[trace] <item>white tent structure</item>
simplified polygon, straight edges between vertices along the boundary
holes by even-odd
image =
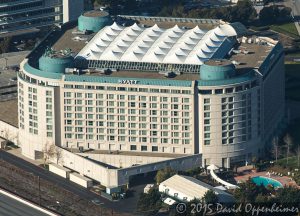
[[[212,186],[200,181],[199,180],[192,177],[180,175],[175,175],[159,184],[159,190],[160,192],[165,194],[174,199],[182,201],[191,201],[194,199],[202,199],[206,192],[210,190],[213,190],[218,197],[219,201],[220,202],[224,203],[233,201],[233,196],[230,194]]]
[[[156,25],[146,28],[134,24],[129,27],[124,27],[114,23],[110,26],[107,26],[98,32],[90,42],[78,53],[77,58],[94,61],[126,62],[133,62],[155,64],[169,64],[192,65],[202,65],[204,61],[213,58],[223,58],[229,51],[235,43],[235,39],[238,35],[236,28],[229,24],[223,24],[209,31],[202,30],[197,26],[192,29],[182,29],[176,25],[172,28],[166,29],[161,28]]]

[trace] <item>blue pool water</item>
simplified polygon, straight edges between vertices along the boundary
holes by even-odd
[[[266,188],[266,186],[271,184],[274,188],[279,188],[284,186],[278,181],[271,178],[269,178],[261,176],[257,176],[252,178],[251,177],[252,182],[256,184],[256,185],[260,185],[263,184]]]

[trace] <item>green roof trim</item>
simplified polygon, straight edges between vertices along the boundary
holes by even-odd
[[[171,80],[151,79],[145,79],[122,77],[111,77],[95,76],[91,76],[79,75],[81,76],[75,75],[65,75],[65,81],[74,82],[88,82],[109,83],[119,83],[123,81],[134,81],[135,84],[142,85],[149,85],[170,86],[192,87],[192,81]],[[134,86],[134,84],[131,85]]]
[[[255,77],[255,73],[253,70],[241,76],[236,77],[228,79],[222,80],[198,80],[198,86],[216,86],[229,85],[236,84],[253,80]]]
[[[33,67],[27,62],[28,63],[25,63],[24,67],[25,71],[33,75],[45,78],[54,79],[61,79],[63,74],[55,73],[50,72],[42,71]]]

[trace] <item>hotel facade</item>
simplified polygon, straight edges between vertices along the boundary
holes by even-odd
[[[126,154],[130,157],[137,155],[147,157],[177,156],[198,158],[196,163],[184,166],[188,168],[213,164],[222,167],[229,167],[233,164],[250,162],[252,158],[262,156],[274,135],[279,131],[285,120],[284,89],[284,59],[283,49],[280,43],[269,38],[246,36],[246,29],[239,23],[218,23],[213,29],[205,30],[196,25],[190,28],[177,26],[167,29],[156,26],[135,25],[124,27],[112,22],[108,23],[74,54],[69,51],[58,52],[54,51],[56,40],[52,45],[53,49],[46,48],[43,43],[32,52],[22,63],[18,78],[19,114],[19,138],[23,155],[36,160],[46,144],[52,143],[70,152],[79,148],[96,150],[99,154]],[[52,34],[60,34],[60,39],[66,35],[63,29]],[[114,166],[124,167],[116,162]]]

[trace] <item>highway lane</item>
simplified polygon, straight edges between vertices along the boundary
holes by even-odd
[[[136,199],[137,193],[133,197],[122,200],[118,202],[112,202],[72,182],[41,168],[9,153],[2,150],[0,150],[0,159],[1,159],[9,163],[14,165],[19,168],[41,178],[51,182],[61,187],[70,192],[88,200],[92,201],[93,199],[97,199],[104,204],[103,207],[114,210],[120,212],[127,213],[131,213],[135,210],[137,200]]]
[[[7,216],[48,216],[48,214],[42,212],[14,199],[7,196],[3,194],[0,194],[0,215]]]
[[[26,161],[13,155],[1,150],[0,151],[0,157],[1,159],[18,167],[21,169],[33,174],[34,175],[51,182],[65,189],[86,199],[91,200],[95,198],[99,199],[102,202],[108,207],[111,208],[113,207],[111,202],[93,193],[88,190],[69,181],[61,177],[41,168]]]

